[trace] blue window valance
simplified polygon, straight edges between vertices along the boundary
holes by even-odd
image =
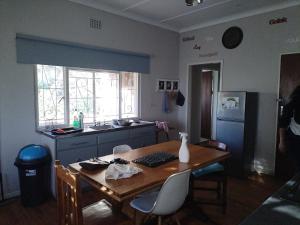
[[[61,66],[86,68],[111,70],[133,72],[150,74],[150,57],[149,55],[102,48],[67,42],[21,34],[17,34],[16,39],[17,63],[30,64],[41,64]]]

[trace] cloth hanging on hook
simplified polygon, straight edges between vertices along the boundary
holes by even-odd
[[[169,113],[170,111],[169,97],[168,92],[164,92],[162,106],[164,114],[165,113]]]
[[[176,105],[183,106],[185,102],[185,97],[184,96],[180,91],[179,89],[176,100]]]

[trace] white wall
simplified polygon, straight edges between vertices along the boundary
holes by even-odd
[[[255,155],[256,168],[261,167],[265,173],[272,173],[274,169],[275,155],[275,143],[277,108],[276,98],[278,94],[279,84],[280,53],[300,52],[300,45],[299,41],[293,44],[291,40],[296,38],[300,39],[300,6],[255,16],[188,32],[181,34],[181,38],[188,36],[195,36],[195,41],[189,42],[184,42],[180,41],[179,65],[180,83],[180,88],[186,96],[188,92],[187,89],[188,65],[206,62],[223,61],[221,84],[222,91],[245,91],[259,92],[258,126],[257,131]],[[241,27],[244,33],[244,38],[242,44],[234,50],[225,49],[222,45],[221,39],[224,31],[231,26],[237,26]],[[187,129],[187,103],[184,108],[180,109],[178,114],[178,118],[181,127]],[[276,18],[287,17],[288,23],[281,24],[270,26],[268,23],[270,19]],[[199,54],[217,53],[217,55],[209,57],[199,57]],[[194,43],[201,46],[201,51],[193,50]]]
[[[141,84],[141,114],[144,119],[158,119],[171,121],[176,127],[177,114],[175,107],[170,115],[162,113],[162,93],[155,92],[157,78],[178,79],[178,34],[173,32],[137,22],[63,0],[0,0],[0,127],[0,149],[5,186],[5,192],[8,197],[18,192],[18,185],[17,170],[13,165],[17,153],[22,146],[32,143],[40,144],[40,137],[35,131],[34,88],[34,69],[32,65],[16,64],[15,34],[21,33],[67,41],[109,48],[132,51],[151,55],[151,75],[142,75]],[[101,19],[103,26],[103,30],[94,30],[89,28],[89,18]]]

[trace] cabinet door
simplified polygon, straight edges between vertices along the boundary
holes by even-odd
[[[131,138],[130,141],[130,145],[133,149],[138,148],[145,147],[150,145],[154,145],[156,142],[156,140],[155,135],[149,135],[145,136],[142,136],[138,138]]]
[[[113,154],[113,147],[118,146],[116,145],[121,145],[126,144],[132,147],[130,142],[129,139],[125,139],[127,140],[121,140],[112,142],[104,143],[98,145],[98,155],[99,157],[107,155]]]
[[[97,146],[89,146],[91,147],[81,148],[76,148],[64,151],[58,151],[57,154],[57,159],[60,160],[63,165],[66,166],[69,164],[74,163],[78,161],[86,160],[97,156]]]
[[[131,137],[130,141],[132,148],[139,148],[155,144],[156,143],[155,132],[155,127],[153,126],[147,126],[149,127],[144,127],[132,129],[130,133],[130,137]]]
[[[145,136],[143,140],[143,147],[146,146],[152,145],[156,144],[156,139],[155,135],[148,135],[150,136]]]
[[[144,137],[150,135],[155,135],[155,126],[149,126],[145,127],[140,127],[135,128],[130,131],[130,137],[133,138]]]
[[[130,143],[129,145],[134,149],[143,147],[143,138],[139,137],[141,138],[132,138],[130,139]]]

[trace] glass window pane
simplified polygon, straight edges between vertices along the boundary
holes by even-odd
[[[76,70],[69,70],[69,95],[70,123],[72,123],[73,122],[75,110],[77,110],[77,112],[82,112],[84,115],[84,122],[86,123],[90,123],[94,121],[94,108],[93,104],[94,98],[93,83],[93,72],[88,71]]]
[[[138,74],[136,73],[122,72],[121,75],[122,85],[121,90],[122,94],[121,105],[121,113],[122,113],[121,117],[123,118],[127,118],[138,117]]]
[[[105,72],[96,72],[95,75],[95,86],[96,98],[95,102],[96,106],[96,121],[112,120],[113,119],[119,118],[119,74],[115,73]]]
[[[44,126],[51,125],[64,124],[65,120],[64,93],[64,84],[63,67],[43,65],[37,65],[37,92],[38,112],[39,116],[38,120],[38,126]]]

